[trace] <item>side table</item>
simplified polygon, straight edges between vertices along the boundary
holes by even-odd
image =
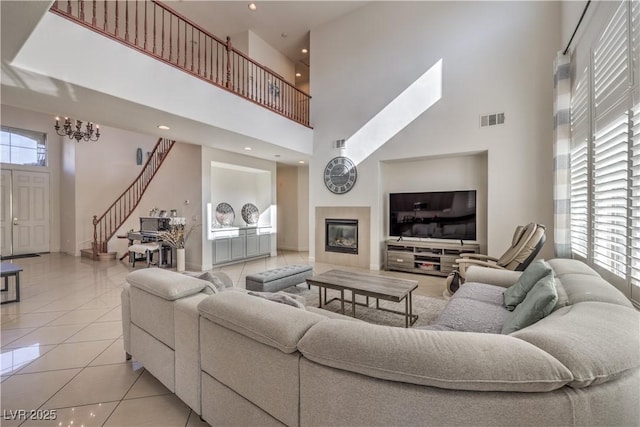
[[[7,262],[2,262],[0,265],[0,277],[4,279],[4,283],[1,292],[9,292],[9,277],[12,276],[14,277],[15,289],[15,299],[0,302],[0,304],[4,304],[14,302],[20,302],[20,292],[19,273],[23,271],[21,267],[15,264]]]

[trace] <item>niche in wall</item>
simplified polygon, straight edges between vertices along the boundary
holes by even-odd
[[[241,214],[242,207],[248,203],[252,203],[258,208],[260,215],[258,225],[263,226],[274,225],[272,221],[272,181],[273,177],[270,171],[225,163],[211,162],[211,200],[213,211],[219,203],[227,203],[233,208],[235,215],[233,226],[246,226]]]
[[[382,236],[388,236],[389,210],[389,193],[435,191],[476,190],[477,216],[477,241],[480,245],[481,252],[486,253],[487,243],[487,216],[488,172],[487,151],[474,153],[468,153],[397,160],[389,160],[381,162],[381,177],[383,197],[383,211],[381,215],[383,229]]]

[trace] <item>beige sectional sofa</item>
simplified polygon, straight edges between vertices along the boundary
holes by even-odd
[[[188,296],[182,287],[181,298],[156,306],[139,303],[145,285],[130,283],[123,291],[123,322],[126,350],[212,425],[364,426],[385,425],[640,425],[640,315],[623,295],[584,264],[570,260],[549,261],[567,296],[565,305],[537,323],[508,335],[489,333],[409,329],[373,325],[317,310],[305,310],[275,303],[238,292],[223,292],[208,296],[200,290]],[[170,337],[159,338],[135,311],[148,310],[173,310],[174,327],[164,324],[174,335],[174,348],[163,351],[174,356],[161,358],[161,346],[170,347]],[[470,268],[465,286],[473,286],[473,280],[505,287],[517,280],[517,273],[477,268]],[[164,362],[174,377],[162,379],[156,372]],[[181,384],[187,382],[198,393],[186,393]]]

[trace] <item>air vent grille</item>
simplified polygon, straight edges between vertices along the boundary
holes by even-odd
[[[493,126],[497,125],[504,124],[505,120],[505,113],[491,113],[493,114],[482,115],[480,118],[480,126],[482,127]]]
[[[346,148],[346,140],[344,139],[338,139],[333,142],[333,147],[336,149],[342,149]]]

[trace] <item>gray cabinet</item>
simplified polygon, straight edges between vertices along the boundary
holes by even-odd
[[[239,227],[237,228],[225,228],[213,230],[211,234],[213,236],[212,243],[213,254],[212,255],[212,265],[219,265],[240,262],[249,259],[270,256],[271,248],[271,227]]]
[[[424,274],[445,276],[458,267],[455,262],[462,253],[478,253],[480,248],[478,244],[469,243],[445,242],[402,241],[392,240],[386,241],[386,269]]]

